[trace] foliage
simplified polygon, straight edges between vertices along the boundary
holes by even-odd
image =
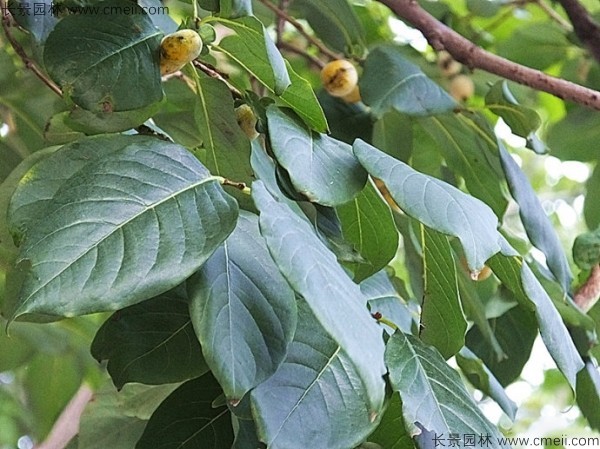
[[[72,447],[151,448],[156,446],[271,449],[380,447],[401,449],[431,447],[434,435],[487,435],[493,448],[511,447],[471,396],[473,387],[494,400],[511,420],[516,406],[503,390],[519,378],[538,333],[591,428],[600,430],[596,327],[600,320],[597,298],[578,299],[598,285],[588,285],[599,262],[598,153],[593,149],[600,115],[483,72],[455,66],[475,83],[475,95],[465,102],[450,95],[451,75],[438,64],[434,49],[398,43],[393,13],[379,2],[294,0],[277,5],[266,0],[204,0],[168,3],[168,16],[159,1],[71,1],[35,19],[22,12],[33,3],[12,1],[8,6],[20,29],[6,25],[0,43],[0,325],[9,332],[0,336],[0,447],[15,447],[21,434],[42,442],[80,384],[96,388],[96,400],[88,405]],[[600,67],[572,35],[565,15],[558,5],[488,0],[423,2],[424,8],[486,50],[593,88],[600,88]],[[161,38],[179,28],[197,30],[204,43],[200,57],[174,74],[160,78]],[[331,59],[345,57],[358,68],[360,100],[332,97],[319,86],[318,69]],[[585,163],[592,173],[584,187],[564,179],[552,186],[540,171],[527,169],[555,159]],[[546,213],[557,195],[573,202],[578,194],[584,218],[575,227],[583,233],[570,251],[575,235]],[[523,140],[518,150],[499,137],[499,122]],[[251,114],[235,115],[240,105],[251,108]]]

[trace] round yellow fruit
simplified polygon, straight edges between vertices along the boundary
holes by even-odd
[[[253,140],[259,136],[259,134],[256,130],[257,119],[251,107],[247,104],[243,104],[235,109],[237,123],[249,139]]]
[[[462,68],[462,64],[455,60],[448,52],[444,51],[439,51],[437,58],[437,64],[441,71],[444,76],[450,77],[459,73]]]
[[[357,84],[352,91],[347,95],[343,96],[342,98],[345,102],[353,104],[356,103],[360,102],[362,100],[361,97],[359,87]]]
[[[358,74],[355,67],[348,60],[335,60],[325,65],[321,71],[321,79],[324,89],[331,95],[337,97],[343,97],[352,93],[358,82]]]
[[[473,82],[469,76],[465,75],[458,75],[453,77],[450,83],[449,89],[450,95],[458,101],[465,101],[472,97],[475,91],[475,87]]]
[[[165,36],[161,41],[160,50],[160,61],[161,75],[165,75],[173,73],[179,70],[186,64],[198,57],[202,49],[203,44],[201,39],[197,32],[189,29],[185,29]]]

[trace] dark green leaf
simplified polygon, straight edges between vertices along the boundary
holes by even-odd
[[[336,208],[341,222],[344,238],[354,246],[366,263],[353,264],[355,282],[360,282],[383,268],[389,263],[396,254],[398,246],[398,235],[390,209],[382,200],[371,183],[369,181],[362,192],[353,200]]]
[[[420,336],[424,343],[434,346],[438,349],[443,357],[447,359],[456,353],[464,346],[467,323],[462,308],[458,288],[456,266],[453,255],[453,251],[446,236],[430,229],[420,224],[421,246],[423,254],[424,276],[424,294],[422,307]]]
[[[330,0],[326,1],[312,0],[293,0],[292,7],[299,10],[301,16],[304,16],[318,37],[335,50],[338,51],[358,56],[362,56],[365,50],[364,31],[350,4],[345,0]]]
[[[404,162],[408,162],[413,149],[413,123],[410,117],[400,113],[395,110],[391,110],[385,114],[374,123],[372,144],[377,148],[395,158]],[[368,141],[369,139],[362,139]]]
[[[587,420],[591,428],[597,431],[600,430],[600,376],[597,365],[594,360],[587,360],[585,366],[586,367],[577,374],[577,403],[583,415]]]
[[[600,228],[597,228],[596,230],[582,234],[576,237],[573,246],[573,258],[578,267],[582,269],[587,270],[600,263]]]
[[[170,447],[183,449],[204,448],[224,449],[230,448],[233,442],[233,431],[229,411],[225,406],[214,407],[213,402],[222,392],[218,383],[210,373],[199,378],[184,383],[165,399],[152,415],[141,437],[134,448],[139,449],[155,449],[161,447]]]
[[[237,203],[224,192],[216,179],[182,147],[152,138],[131,136],[109,136],[77,142],[78,147],[102,144],[106,146],[103,157],[81,162],[84,153],[73,154],[74,144],[63,148],[44,161],[45,167],[53,166],[55,170],[44,170],[37,183],[26,177],[17,191],[24,200],[17,204],[16,210],[23,210],[20,206],[27,202],[31,212],[21,212],[18,222],[26,228],[25,240],[21,248],[20,261],[29,261],[31,265],[12,318],[28,313],[62,316],[120,309],[159,294],[177,285],[198,269],[234,228],[237,217]],[[66,165],[73,175],[64,177],[60,169]]]
[[[357,137],[370,142],[373,129],[372,118],[365,106],[361,104],[349,104],[342,99],[331,96],[323,88],[317,92],[317,97],[322,107],[328,122],[330,129],[330,135],[336,139],[351,144]]]
[[[178,30],[178,23],[169,15],[169,8],[163,5],[163,3],[159,0],[138,0],[138,5],[142,7],[148,14],[154,25],[165,34],[169,34]]]
[[[163,95],[160,83],[159,58],[160,32],[140,7],[125,0],[112,0],[98,4],[98,13],[69,15],[61,20],[50,34],[44,47],[44,64],[52,78],[76,104],[87,110],[104,113],[139,109],[160,101]],[[114,7],[122,11],[126,8],[133,13],[114,14]]]
[[[456,356],[456,360],[458,365],[474,387],[475,387],[494,400],[502,409],[510,419],[514,421],[517,410],[517,406],[507,395],[502,386],[482,360],[465,347]]]
[[[382,448],[389,449],[415,449],[415,443],[406,430],[402,413],[402,404],[399,395],[393,395],[390,401],[378,427],[369,437],[369,441],[379,444]]]
[[[417,423],[431,433],[449,435],[449,433],[487,435],[491,436],[489,448],[509,448],[495,439],[502,436],[496,427],[485,418],[465,388],[457,372],[447,365],[439,353],[434,349],[425,345],[415,337],[397,331],[388,342],[385,355],[390,374],[390,381],[394,390],[399,392],[402,402],[404,420],[409,428],[409,433],[418,434],[422,432]]]
[[[440,232],[458,237],[464,248],[468,265],[472,271],[482,269],[487,259],[500,250],[499,240],[500,236],[497,230],[498,220],[490,208],[482,202],[435,178],[419,173],[407,165],[389,156],[364,142],[357,140],[354,145],[354,151],[359,160],[371,175],[380,179],[385,183],[395,201],[404,212],[431,228]]]
[[[248,391],[274,373],[285,357],[288,345],[293,336],[296,324],[296,306],[294,294],[272,260],[259,232],[257,216],[249,213],[241,213],[235,230],[223,244],[188,282],[188,292],[190,299],[190,311],[195,330],[208,363],[230,402],[237,404]]]
[[[475,197],[480,199],[491,207],[498,217],[502,217],[506,210],[508,202],[500,162],[497,142],[493,132],[485,120],[480,116],[473,114],[445,114],[417,120],[424,131],[430,134],[437,143],[437,149],[444,157],[448,166],[458,175],[462,176],[470,193]]]
[[[51,144],[60,145],[72,142],[86,136],[83,132],[73,130],[67,123],[69,115],[69,111],[64,111],[52,116],[46,125],[44,132],[44,138]]]
[[[586,187],[587,191],[584,203],[584,214],[586,223],[589,229],[594,229],[600,226],[600,208],[598,207],[596,199],[600,197],[600,164],[598,164],[594,170],[591,177],[587,180]]]
[[[367,177],[366,172],[361,167],[348,144],[334,139],[324,134],[319,134],[312,131],[297,118],[287,114],[275,106],[270,106],[267,111],[269,134],[272,149],[278,162],[287,172],[295,189],[310,200],[323,205],[335,206],[345,203],[353,199],[364,187]]]
[[[235,434],[235,438],[232,449],[261,449],[267,446],[259,441],[254,421],[249,419],[238,419],[233,416],[233,426]]]
[[[250,16],[253,14],[252,7],[252,0],[220,0],[220,11],[219,9],[220,16],[233,19],[245,16]]]
[[[546,264],[565,292],[569,292],[572,279],[572,274],[564,251],[559,238],[526,176],[505,148],[503,144],[499,143],[501,161],[511,193],[519,207],[519,213],[526,232],[530,240],[546,257]]]
[[[378,414],[383,404],[384,388],[382,376],[385,372],[383,364],[383,348],[382,332],[366,308],[367,299],[339,265],[334,256],[324,245],[315,234],[310,224],[298,216],[284,203],[278,201],[269,194],[261,181],[253,183],[253,197],[260,212],[260,230],[274,259],[282,273],[295,291],[304,297],[320,323],[352,361],[363,383],[368,400],[370,413]],[[356,329],[361,329],[360,335],[356,334]]]
[[[297,330],[285,361],[277,372],[253,391],[251,396],[259,435],[270,449],[297,448],[314,448],[345,449],[356,446],[373,430],[375,415],[370,407],[360,372],[353,361],[325,331],[304,301],[299,301],[298,306],[299,317]],[[365,345],[366,352],[371,349]]]
[[[359,82],[362,99],[373,111],[378,117],[392,109],[411,115],[421,116],[451,111],[457,106],[455,101],[444,90],[425,75],[419,67],[405,59],[395,46],[378,46],[370,52],[364,64],[364,70]]]
[[[90,135],[125,131],[136,127],[142,124],[149,118],[153,116],[161,107],[161,103],[157,102],[141,108],[129,111],[107,112],[94,112],[76,107],[65,117],[65,124],[74,130]]]
[[[108,360],[107,368],[116,387],[120,389],[125,383],[136,382],[148,384],[160,384],[184,381],[204,374],[208,369],[203,359],[200,346],[195,336],[188,310],[188,300],[174,290],[116,312],[100,328],[91,346],[91,353],[99,361]]]

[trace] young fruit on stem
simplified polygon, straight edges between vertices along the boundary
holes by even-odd
[[[235,109],[237,123],[249,139],[253,140],[259,136],[259,134],[256,130],[257,119],[251,107],[247,104],[243,104]]]
[[[203,45],[202,40],[196,31],[188,29],[184,29],[165,36],[161,41],[160,52],[160,68],[162,76],[174,73],[182,68],[186,64],[194,60],[200,54]]]
[[[355,67],[348,60],[334,60],[324,66],[321,72],[321,79],[324,89],[331,95],[337,97],[343,97],[351,94],[357,85],[358,79],[358,74]]]
[[[469,76],[465,75],[458,75],[453,77],[450,83],[449,89],[450,95],[458,101],[465,101],[472,97],[475,91],[475,87],[473,82]]]
[[[444,51],[440,51],[437,56],[437,64],[440,70],[444,76],[449,77],[456,75],[460,72],[462,68],[462,64],[455,60],[448,52]]]

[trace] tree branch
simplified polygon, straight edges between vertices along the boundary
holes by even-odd
[[[600,63],[600,28],[596,22],[591,17],[586,9],[580,4],[578,0],[559,0],[559,2],[565,11],[570,20],[573,25],[575,34],[588,49],[595,59]]]
[[[377,0],[381,3],[386,5],[400,18],[406,20],[422,32],[430,44],[437,50],[446,50],[458,61],[473,69],[478,68],[535,89],[546,92],[558,97],[593,109],[600,110],[600,92],[582,86],[562,79],[550,76],[540,71],[523,66],[488,52],[473,43],[450,28],[444,25],[420,7],[416,0]]]
[[[589,277],[583,285],[581,285],[575,294],[573,299],[576,304],[585,312],[591,309],[597,302],[600,298],[600,265],[595,265],[592,269]]]

